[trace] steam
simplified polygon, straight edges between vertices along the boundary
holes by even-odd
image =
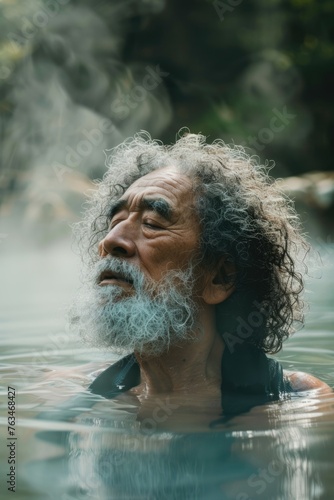
[[[19,61],[14,68],[9,59],[2,64],[0,85],[9,111],[1,117],[0,128],[2,137],[0,191],[3,195],[10,192],[5,209],[12,215],[23,211],[26,219],[37,222],[64,217],[75,220],[83,198],[81,193],[91,186],[90,179],[100,178],[105,171],[103,150],[112,148],[140,129],[146,129],[153,135],[159,135],[170,122],[171,109],[164,83],[168,75],[159,65],[123,64],[122,53],[130,17],[147,15],[162,8],[165,2],[155,0],[94,2],[85,1],[77,2],[66,0],[35,0],[24,6],[19,2],[1,5],[1,10],[6,22],[2,34],[2,42]],[[20,206],[10,202],[13,193],[20,192]]]

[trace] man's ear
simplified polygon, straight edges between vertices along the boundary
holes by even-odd
[[[205,286],[202,295],[203,300],[208,304],[213,305],[219,304],[228,298],[232,294],[235,289],[234,278],[236,274],[236,269],[234,264],[226,257],[222,257],[214,269],[208,272],[205,282]]]

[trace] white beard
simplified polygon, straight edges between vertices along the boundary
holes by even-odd
[[[112,350],[117,353],[122,354],[135,351],[146,356],[157,356],[168,351],[170,346],[197,338],[200,329],[197,323],[197,307],[193,299],[194,281],[193,265],[189,265],[187,271],[169,271],[160,282],[155,282],[146,278],[142,272],[124,260],[112,257],[107,257],[97,262],[81,292],[69,310],[69,322],[71,327],[78,332],[83,341],[91,346]],[[121,285],[98,286],[98,281],[102,272],[107,270],[122,274],[133,282],[133,290],[130,295]]]

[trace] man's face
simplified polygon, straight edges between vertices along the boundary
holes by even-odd
[[[173,167],[166,167],[144,176],[132,184],[112,209],[112,216],[108,234],[99,244],[99,252],[101,257],[112,256],[125,260],[142,271],[144,275],[155,281],[159,281],[167,270],[180,270],[186,267],[198,249],[200,232],[199,223],[194,210],[194,196],[192,190],[192,182],[188,177],[180,173]],[[100,285],[117,284],[129,289],[129,284],[107,276],[101,281]]]
[[[147,175],[132,184],[112,209],[113,213],[108,234],[99,244],[100,259],[91,271],[90,281],[75,303],[70,318],[72,324],[90,345],[107,348],[122,352],[132,351],[151,356],[159,355],[168,350],[169,346],[196,338],[200,329],[198,324],[197,281],[197,274],[194,270],[194,261],[197,254],[200,233],[199,224],[194,211],[192,185],[190,180],[173,168],[168,167]]]

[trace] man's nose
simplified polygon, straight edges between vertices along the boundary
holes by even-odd
[[[128,258],[135,255],[136,249],[133,235],[131,229],[125,221],[118,224],[112,229],[109,232],[105,237],[99,244],[98,248],[100,257],[104,257],[110,255],[117,257],[124,257]]]

